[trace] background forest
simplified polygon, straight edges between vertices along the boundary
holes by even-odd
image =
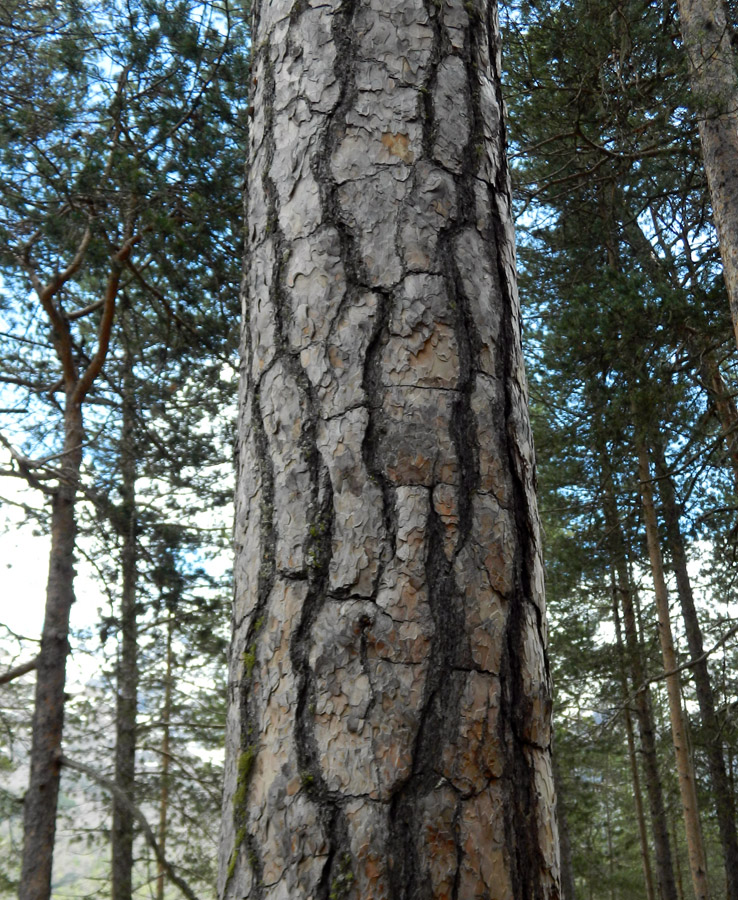
[[[86,584],[94,585],[101,616],[71,637],[83,683],[68,685],[54,897],[151,896],[214,897],[230,598],[229,555],[242,232],[242,184],[248,116],[248,10],[238,2],[0,1],[0,437],[6,529],[53,533],[59,496],[74,487],[77,525],[70,549]],[[551,660],[556,692],[556,768],[566,898],[672,900],[695,897],[690,871],[701,843],[710,897],[738,900],[735,800],[738,757],[738,379],[736,349],[698,132],[702,101],[694,97],[675,4],[644,0],[535,0],[501,7],[510,157],[516,198],[520,285],[546,551]],[[0,897],[13,896],[19,874],[37,640],[0,626]],[[675,759],[675,736],[679,765],[693,773],[695,807],[685,818]],[[674,657],[664,656],[665,615],[674,636]],[[73,436],[84,432],[84,452],[75,462]],[[46,566],[45,559],[4,564]]]

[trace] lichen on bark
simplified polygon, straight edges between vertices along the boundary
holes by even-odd
[[[254,119],[249,158],[235,593],[220,886],[223,898],[472,898],[558,898],[558,852],[550,759],[550,694],[533,454],[520,342],[509,184],[505,160],[496,9],[485,0],[272,0],[253,4]],[[253,760],[240,807],[238,758],[253,747]]]

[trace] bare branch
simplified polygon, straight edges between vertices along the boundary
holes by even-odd
[[[35,658],[25,663],[8,670],[0,675],[0,685],[5,684],[30,672],[36,670],[38,663],[38,657]]]
[[[105,299],[103,298],[88,305],[83,308],[66,314],[66,318],[70,321],[74,321],[100,309],[105,304]]]
[[[698,657],[689,660],[673,669],[648,678],[628,697],[619,705],[609,719],[601,723],[597,731],[602,732],[612,725],[624,709],[629,708],[638,694],[646,691],[651,684],[657,683],[698,665],[719,649],[732,637],[738,633],[738,625],[735,625],[724,634],[712,647],[705,651]]]
[[[3,475],[15,475],[24,479],[33,488],[41,491],[46,494],[53,495],[54,489],[42,484],[43,477],[32,471],[36,466],[35,461],[29,459],[15,449],[11,443],[4,435],[0,434],[0,444],[8,450],[12,459],[18,467],[18,471],[2,472]]]
[[[117,802],[126,808],[136,819],[157,860],[161,865],[170,881],[190,900],[200,900],[187,883],[175,872],[173,867],[166,858],[145,816],[138,806],[112,781],[87,765],[72,760],[62,754],[59,760],[61,765],[84,774],[111,793]]]

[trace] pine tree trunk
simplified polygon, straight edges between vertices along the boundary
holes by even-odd
[[[641,444],[638,449],[640,491],[650,562],[654,584],[659,633],[664,669],[667,674],[666,681],[672,735],[687,842],[688,855],[695,900],[708,900],[709,896],[705,858],[700,825],[694,771],[688,744],[681,700],[680,679],[676,671],[678,664],[673,642],[669,612],[668,594],[665,581],[656,513],[653,501],[649,461],[645,446]]]
[[[624,710],[624,718],[628,748],[628,752],[639,836],[639,840],[647,900],[655,900],[653,877],[650,859],[648,834],[646,824],[637,758],[634,731],[630,707],[626,706]],[[626,656],[623,641],[616,586],[613,581],[613,617],[618,651],[621,686],[625,704],[631,692],[626,671]]]
[[[658,442],[654,442],[654,456],[659,477],[659,493],[663,502],[663,513],[690,655],[693,660],[699,660],[691,667],[700,711],[702,732],[705,736],[705,748],[725,865],[728,900],[738,900],[738,839],[736,835],[735,814],[725,766],[720,728],[715,711],[714,697],[704,650],[701,629],[697,615],[687,565],[687,559],[679,523],[679,515],[672,479],[667,467],[662,448]]]
[[[255,2],[252,32],[255,94],[248,183],[247,265],[236,536],[237,554],[220,889],[225,898],[473,898],[493,895],[501,900],[558,899],[558,851],[550,755],[550,696],[533,462],[520,343],[509,184],[504,152],[497,17],[487,0],[303,2]]]
[[[159,817],[158,840],[162,855],[165,856],[168,825],[170,765],[170,728],[172,705],[173,666],[172,638],[173,632],[173,622],[171,614],[167,623],[165,692],[162,713],[162,722],[163,726],[161,750],[162,762],[161,780],[159,804]],[[157,900],[164,900],[164,893],[166,877],[166,872],[161,860],[157,864],[157,881],[156,896]]]
[[[731,30],[724,0],[678,0],[682,38],[688,55],[693,96],[696,103],[704,163],[713,209],[713,216],[718,236],[734,330],[738,341],[738,78],[731,43]]]
[[[133,801],[135,792],[135,765],[138,671],[137,656],[138,647],[136,599],[137,565],[136,531],[137,525],[136,495],[135,402],[131,351],[126,339],[124,362],[120,451],[121,482],[120,487],[122,502],[120,528],[122,532],[122,549],[121,554],[122,588],[120,618],[120,643],[117,673],[115,785]],[[113,900],[130,900],[132,892],[134,817],[129,806],[117,802],[114,796],[111,837],[112,849],[111,887]]]
[[[636,688],[635,703],[653,839],[655,864],[660,900],[677,900],[677,891],[671,854],[662,785],[658,765],[650,690],[646,685],[646,675],[639,638],[638,626],[633,599],[633,591],[628,569],[625,545],[609,469],[603,465],[606,483],[603,499],[603,505],[611,550],[615,579],[615,592],[622,605],[627,657],[632,680]]]
[[[76,533],[75,505],[82,459],[83,425],[81,406],[68,395],[64,415],[64,438],[62,462],[62,477],[52,499],[51,544],[44,622],[38,663],[32,731],[29,787],[24,800],[24,841],[19,900],[46,900],[50,897],[53,853],[56,827],[56,814],[59,789],[61,745],[64,717],[66,661],[69,649],[68,637],[70,612],[74,599],[74,556]]]
[[[554,783],[556,792],[559,833],[561,872],[561,900],[576,900],[576,889],[570,836],[566,814],[566,806],[560,771],[560,767],[558,763],[558,756],[554,753],[553,762]]]

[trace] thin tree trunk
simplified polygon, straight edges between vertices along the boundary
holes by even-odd
[[[679,900],[685,900],[684,888],[681,863],[681,856],[679,849],[677,830],[677,816],[673,812],[670,804],[669,819],[671,830],[671,834],[676,862],[677,888],[678,888]]]
[[[557,801],[561,866],[561,876],[562,900],[576,900],[576,892],[571,843],[566,810],[565,794],[562,783],[558,756],[554,753],[553,762],[553,770]]]
[[[167,622],[166,665],[165,688],[162,715],[163,728],[161,749],[162,765],[159,810],[159,844],[163,854],[165,853],[168,822],[170,751],[170,726],[172,703],[173,665],[172,640],[173,628],[173,622],[171,614]],[[159,861],[157,875],[157,900],[163,900],[166,875],[163,865]]]
[[[626,706],[624,713],[630,767],[639,837],[640,850],[644,874],[644,882],[646,889],[647,900],[655,900],[655,896],[649,849],[649,842],[644,811],[631,710]],[[626,671],[626,657],[623,642],[618,600],[618,592],[613,581],[613,614],[618,652],[622,695],[625,703],[631,692]]]
[[[59,792],[61,747],[64,717],[66,661],[69,650],[68,636],[70,611],[74,600],[74,555],[76,535],[75,504],[82,458],[83,428],[81,405],[68,395],[64,415],[64,449],[61,480],[52,497],[51,544],[44,622],[38,664],[32,730],[31,765],[29,787],[24,799],[24,845],[19,900],[47,900],[50,896],[57,802]]]
[[[299,3],[275,0],[254,3],[252,68],[255,89],[248,184],[247,250],[236,575],[220,886],[224,898],[482,898],[493,884],[499,900],[559,898],[558,845],[550,755],[550,697],[533,458],[520,345],[509,183],[505,159],[496,10],[485,0]]]
[[[608,875],[610,900],[615,900],[614,869],[615,863],[612,836],[612,832],[611,799],[612,793],[610,757],[608,752],[606,759],[605,770],[603,774],[603,783],[605,787],[604,795],[606,818],[606,832],[608,856]]]
[[[64,385],[63,443],[58,484],[52,495],[51,544],[44,623],[38,665],[32,732],[29,787],[24,800],[24,835],[19,900],[48,900],[51,892],[52,865],[60,775],[61,745],[64,719],[66,660],[69,650],[68,636],[70,612],[74,599],[74,556],[76,536],[76,502],[83,456],[84,431],[82,405],[106,362],[122,269],[142,235],[132,234],[132,221],[125,226],[126,240],[110,259],[110,268],[102,302],[95,352],[83,371],[79,371],[68,318],[61,314],[55,300],[57,294],[82,266],[92,234],[92,223],[86,228],[73,260],[62,272],[58,272],[44,285],[38,272],[27,259],[29,276],[48,322]]]
[[[657,755],[650,688],[646,687],[636,693],[635,702],[654,847],[655,866],[660,900],[677,900],[677,891],[668,834],[668,827]],[[622,605],[627,656],[632,682],[637,687],[647,684],[647,674],[644,666],[630,576],[628,572],[626,550],[610,475],[605,467],[606,484],[603,499],[603,505],[616,577],[616,591]]]
[[[705,748],[717,816],[726,874],[728,900],[738,900],[738,839],[736,834],[735,813],[727,777],[719,724],[715,711],[714,697],[707,662],[705,658],[702,634],[695,606],[684,545],[679,523],[680,516],[676,501],[673,481],[667,467],[661,443],[654,441],[653,446],[656,469],[659,479],[659,493],[663,502],[663,513],[690,655],[695,664],[691,667],[701,716],[701,730],[705,737]]]
[[[123,367],[122,426],[120,445],[122,549],[121,553],[122,587],[120,619],[120,643],[117,673],[115,781],[120,793],[113,796],[112,833],[112,862],[111,883],[113,900],[130,900],[132,891],[134,824],[135,820],[130,805],[120,803],[117,797],[124,795],[135,801],[135,772],[138,662],[136,593],[137,589],[137,549],[136,545],[137,513],[135,490],[136,484],[135,407],[133,361],[127,334]],[[124,309],[123,326],[125,330],[126,318]]]
[[[718,236],[734,330],[738,341],[738,79],[735,60],[731,44],[731,30],[724,0],[678,0],[681,31],[689,62],[693,96],[696,104],[704,163],[713,209],[713,216]]]
[[[690,871],[696,900],[708,900],[709,895],[705,857],[700,825],[693,765],[689,751],[683,715],[679,676],[676,671],[678,664],[673,642],[669,612],[668,595],[664,574],[657,520],[653,499],[649,461],[645,446],[642,442],[638,447],[639,476],[643,515],[646,528],[646,535],[655,592],[659,637],[661,645],[664,670],[672,673],[666,680],[672,735],[687,842]]]
[[[197,896],[192,889],[177,873],[174,867],[166,858],[154,835],[146,817],[139,807],[126,795],[119,791],[115,783],[104,777],[93,768],[66,757],[61,756],[61,765],[84,774],[100,785],[114,796],[120,804],[130,806],[132,814],[138,823],[143,836],[152,849],[157,860],[164,868],[170,881],[177,887],[188,900],[198,900]]]

